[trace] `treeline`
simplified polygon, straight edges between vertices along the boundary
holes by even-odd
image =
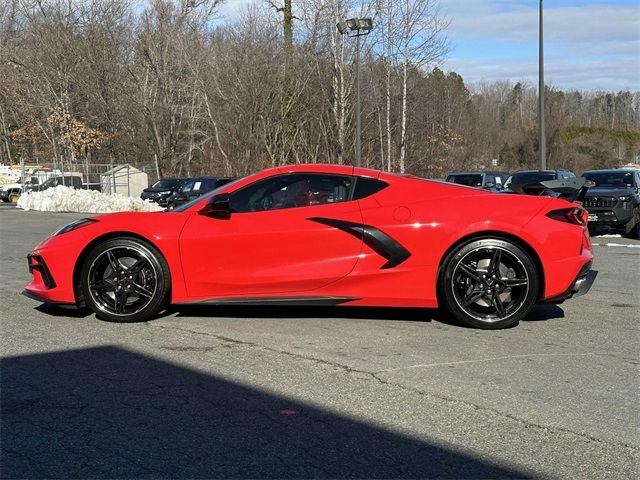
[[[354,39],[339,35],[335,23],[356,13],[374,17],[374,31],[362,39],[362,154],[364,166],[438,177],[453,169],[497,168],[509,170],[537,165],[537,92],[533,85],[503,82],[468,86],[460,75],[433,68],[449,54],[446,16],[439,11],[437,0],[374,0],[368,5],[340,0],[308,0],[259,3],[250,6],[232,23],[218,16],[218,0],[157,0],[135,5],[123,0],[11,0],[0,3],[0,162],[64,160],[99,163],[157,164],[162,175],[224,174],[241,175],[268,166],[299,162],[354,163]],[[546,88],[548,166],[567,167],[578,171],[636,161],[640,153],[640,94],[636,92],[577,92]]]

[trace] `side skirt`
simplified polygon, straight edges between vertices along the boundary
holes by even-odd
[[[175,305],[252,305],[263,306],[276,305],[299,306],[334,306],[353,301],[358,300],[358,298],[352,297],[336,297],[310,296],[308,297],[249,297],[221,298],[204,300],[190,301],[175,303]]]

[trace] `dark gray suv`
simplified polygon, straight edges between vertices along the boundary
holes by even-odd
[[[640,169],[622,168],[618,169],[594,170],[585,172],[583,176],[596,184],[588,190],[583,203],[589,214],[589,226],[592,230],[601,227],[617,228],[624,229],[626,235],[636,238],[640,238]]]

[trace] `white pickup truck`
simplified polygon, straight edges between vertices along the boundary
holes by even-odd
[[[14,183],[12,184],[0,184],[0,199],[4,202],[16,202],[20,196],[22,192],[22,185],[19,183]]]

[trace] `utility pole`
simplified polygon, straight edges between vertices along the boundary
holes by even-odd
[[[361,102],[360,95],[361,97],[360,80],[360,35],[356,35],[356,110],[355,114],[356,118],[355,153],[356,166],[361,167]]]
[[[546,155],[545,132],[545,106],[544,99],[545,95],[544,82],[544,66],[543,43],[543,0],[539,0],[539,84],[538,88],[539,104],[539,170],[546,170]]]
[[[355,61],[356,81],[356,102],[355,115],[356,119],[355,138],[355,165],[361,167],[361,110],[360,87],[360,36],[368,35],[373,27],[373,23],[371,18],[353,18],[345,21],[340,21],[336,25],[340,34],[346,34],[350,37],[356,37],[356,57]]]

